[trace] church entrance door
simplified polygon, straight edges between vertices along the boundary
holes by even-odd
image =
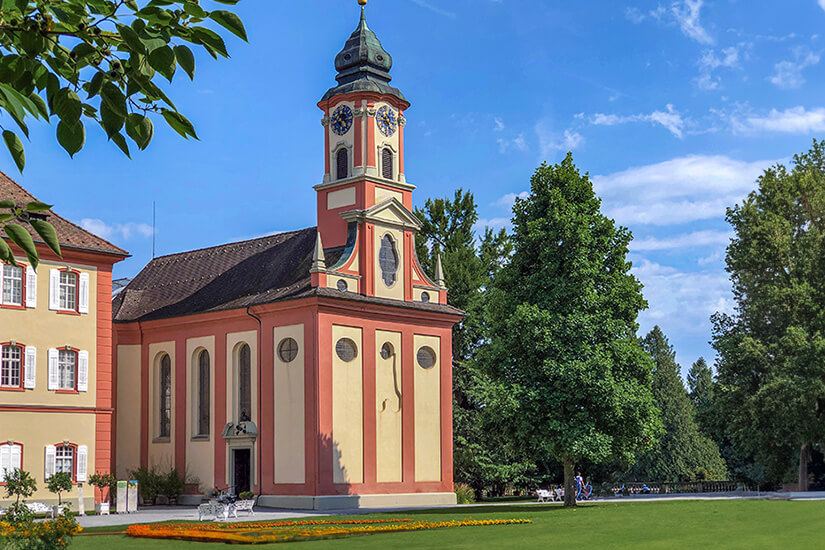
[[[251,449],[232,449],[233,478],[234,482],[234,494],[237,495],[251,490]]]

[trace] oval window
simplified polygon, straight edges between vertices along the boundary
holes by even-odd
[[[430,302],[430,296],[428,292],[422,292],[421,296],[421,300],[423,303],[427,303]]]
[[[298,343],[292,338],[284,338],[280,343],[278,347],[278,353],[279,357],[283,362],[288,363],[292,362],[297,357],[298,351]]]
[[[396,250],[395,243],[390,235],[386,235],[382,238],[379,253],[379,264],[382,274],[382,278],[387,286],[392,286],[396,281],[398,266],[398,256]]]
[[[420,367],[425,369],[429,369],[433,367],[436,363],[436,354],[434,350],[428,346],[424,346],[419,349],[417,353],[417,361]]]
[[[348,282],[342,279],[339,279],[337,283],[337,289],[342,292],[344,292],[348,291]]]
[[[336,344],[335,349],[337,356],[344,362],[351,362],[358,356],[358,351],[356,343],[352,340],[348,338],[340,338]]]
[[[380,353],[381,359],[388,359],[394,355],[394,349],[391,343],[387,342],[383,344]]]

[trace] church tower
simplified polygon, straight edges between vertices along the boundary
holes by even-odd
[[[317,106],[323,111],[325,173],[322,183],[316,186],[319,243],[313,268],[313,285],[372,296],[407,301],[446,303],[446,291],[437,273],[434,282],[423,272],[415,255],[414,238],[421,224],[412,211],[412,191],[416,188],[405,179],[404,142],[405,112],[411,105],[399,89],[391,86],[392,58],[367,23],[363,0],[360,23],[335,59],[337,85],[327,91]],[[324,251],[342,249],[333,262],[325,257],[323,265],[317,261],[317,256],[325,256]]]

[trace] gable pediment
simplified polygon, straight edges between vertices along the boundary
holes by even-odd
[[[389,225],[399,227],[405,229],[420,230],[422,225],[416,216],[399,201],[393,197],[385,200],[365,210],[355,210],[341,213],[341,216],[348,222],[369,222],[384,225]]]

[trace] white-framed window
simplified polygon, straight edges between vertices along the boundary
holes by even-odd
[[[0,354],[0,387],[11,388],[19,388],[23,386],[22,380],[23,376],[24,354],[23,347],[16,345],[3,345]]]
[[[62,445],[56,446],[55,453],[55,473],[67,472],[73,475],[74,469],[74,461],[75,449],[70,445]]]
[[[171,436],[172,402],[172,376],[171,359],[168,354],[164,354],[160,361],[159,370],[159,378],[158,382],[159,386],[158,413],[158,438],[166,439]]]
[[[72,311],[77,310],[78,278],[77,273],[69,271],[61,271],[59,277],[58,295],[59,297],[59,309],[63,310]]]
[[[2,304],[8,306],[24,306],[24,275],[25,269],[21,266],[2,265],[2,283]]]
[[[0,447],[0,484],[5,482],[7,473],[13,472],[16,469],[22,469],[22,459],[23,449],[22,445],[12,442],[6,443],[4,442]]]
[[[58,351],[58,390],[76,390],[77,359],[77,352],[70,349],[62,349]]]

